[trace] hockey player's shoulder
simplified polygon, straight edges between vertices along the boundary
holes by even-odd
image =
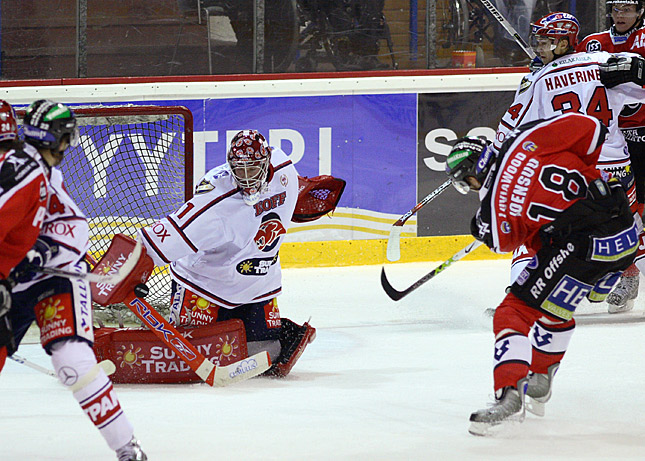
[[[275,170],[281,169],[290,166],[294,166],[287,154],[279,148],[275,147],[271,147],[271,164]]]
[[[41,166],[30,153],[23,149],[11,150],[3,154],[0,158],[0,189],[7,190],[13,188],[27,177],[35,170],[38,170]]]
[[[215,190],[222,192],[226,189],[230,189],[233,185],[232,174],[227,164],[222,164],[208,171],[202,178],[194,190],[196,195],[208,193]]]

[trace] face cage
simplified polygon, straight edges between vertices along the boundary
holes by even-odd
[[[249,199],[256,202],[263,190],[263,187],[268,176],[269,162],[268,160],[240,161],[229,162],[229,166],[231,170],[235,183],[242,189],[245,200]],[[241,169],[243,176],[238,174]]]

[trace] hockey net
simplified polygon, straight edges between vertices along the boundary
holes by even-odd
[[[192,196],[193,121],[191,112],[184,106],[71,106],[77,118],[80,132],[80,144],[68,150],[60,167],[69,193],[88,218],[90,229],[90,253],[97,259],[106,251],[115,233],[122,233],[136,239],[137,229],[151,224],[178,208]],[[150,293],[146,299],[160,312],[167,313],[170,301],[171,283],[168,267],[156,267],[148,282]],[[125,306],[117,305],[105,308],[94,305],[95,317],[101,323],[128,323],[134,318]],[[20,120],[24,114],[24,110],[17,113]]]

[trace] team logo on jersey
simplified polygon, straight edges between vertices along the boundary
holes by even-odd
[[[254,240],[259,250],[265,252],[270,252],[278,245],[281,235],[286,233],[286,229],[282,223],[278,214],[276,213],[270,213],[262,218],[262,223],[254,238]]]
[[[522,146],[523,149],[529,152],[534,152],[537,150],[538,146],[534,143],[530,141],[526,141]]]
[[[601,51],[602,47],[601,43],[597,40],[591,40],[587,43],[586,47],[586,51],[588,52],[592,52]]]
[[[523,93],[524,92],[529,89],[532,84],[532,81],[525,76],[522,80],[519,87],[519,94]]]
[[[284,174],[283,173],[280,177],[280,184],[284,187],[286,187],[288,184],[288,179],[286,175]]]
[[[206,193],[213,190],[215,187],[208,180],[204,179],[200,183],[196,188],[195,190],[195,194],[201,194]]]
[[[258,276],[262,276],[267,274],[272,265],[274,265],[277,261],[278,255],[277,253],[274,257],[260,258],[252,258],[246,259],[237,264],[236,271],[242,275]]]
[[[503,221],[501,224],[500,228],[501,230],[504,234],[508,234],[511,232],[511,228],[510,224],[506,221]]]

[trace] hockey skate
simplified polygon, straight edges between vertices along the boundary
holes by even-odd
[[[541,417],[545,415],[545,404],[551,399],[553,379],[561,363],[555,363],[549,367],[546,374],[538,373],[529,373],[528,382],[526,394],[528,398],[526,405],[526,409],[531,413]]]
[[[272,377],[283,378],[288,375],[290,371],[308,344],[314,341],[317,331],[306,322],[301,326],[286,318],[281,319],[282,325],[280,335],[281,350],[280,354],[271,367],[262,375]]]
[[[495,402],[487,408],[479,410],[471,414],[470,418],[471,424],[469,428],[469,433],[481,436],[489,435],[492,428],[508,421],[521,422],[525,419],[525,407],[524,403],[528,378],[521,378],[517,384],[517,388],[513,387],[506,387],[496,391]]]
[[[620,313],[627,312],[633,309],[634,305],[634,301],[638,295],[639,281],[640,273],[632,276],[623,274],[616,288],[607,296],[606,300],[608,304],[608,313]]]
[[[127,444],[116,450],[117,457],[118,461],[145,461],[148,459],[146,455],[142,450],[139,441],[133,436],[131,440]]]

